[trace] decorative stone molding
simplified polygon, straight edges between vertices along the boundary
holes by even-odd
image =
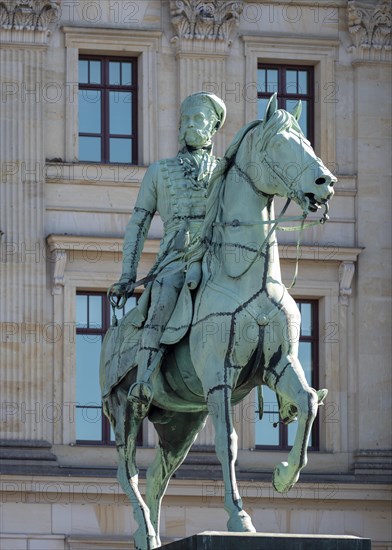
[[[363,60],[386,60],[390,57],[391,49],[391,7],[390,0],[380,0],[376,3],[353,0],[348,0],[348,28],[353,42],[349,50]]]
[[[231,44],[230,37],[234,29],[239,23],[239,19],[243,9],[243,1],[230,1],[216,0],[212,1],[198,0],[171,0],[170,5],[172,17],[172,23],[175,29],[176,34],[171,41],[187,41],[189,40],[221,42],[228,46]]]
[[[50,25],[57,20],[60,6],[62,0],[6,0],[0,2],[0,34],[1,42],[16,42],[42,44],[46,44],[51,34]]]
[[[54,264],[53,271],[53,282],[52,293],[53,295],[62,293],[64,285],[64,277],[67,260],[67,254],[65,250],[56,249],[52,251]]]
[[[340,264],[339,271],[339,301],[341,305],[348,306],[349,302],[349,297],[351,296],[352,292],[351,284],[355,270],[355,266],[353,262],[344,261]]]

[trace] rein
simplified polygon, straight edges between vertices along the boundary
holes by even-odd
[[[276,230],[285,231],[298,231],[298,235],[296,245],[296,262],[294,275],[291,284],[286,288],[290,289],[294,287],[298,275],[300,246],[303,230],[316,225],[323,224],[329,219],[328,213],[329,207],[327,202],[325,205],[325,210],[322,219],[305,223],[308,215],[303,208],[303,216],[297,216],[283,217],[292,199],[296,197],[299,202],[299,197],[297,192],[292,187],[299,178],[313,163],[308,163],[297,176],[289,186],[282,176],[269,161],[266,151],[264,150],[262,160],[274,173],[280,180],[287,191],[288,198],[278,217],[273,220],[260,220],[245,222],[235,219],[229,222],[223,222],[215,221],[212,226],[229,227],[235,228],[243,226],[266,225],[272,225],[255,256],[245,270],[239,277],[243,276],[247,273],[262,254],[272,235]],[[246,172],[234,161],[232,165],[247,182],[256,194],[266,197],[271,196],[258,189],[254,182]],[[279,224],[288,221],[300,221],[300,226],[279,227]],[[309,204],[309,199],[306,198],[307,202],[307,207]]]
[[[298,275],[300,246],[303,230],[310,227],[325,223],[328,219],[328,205],[325,205],[325,211],[321,219],[305,223],[307,216],[305,213],[301,216],[297,216],[283,217],[292,199],[288,198],[278,217],[273,220],[259,220],[247,222],[242,222],[237,219],[235,219],[230,222],[214,222],[213,226],[229,227],[233,227],[261,225],[272,225],[267,235],[261,245],[254,258],[247,267],[244,272],[240,275],[241,277],[247,273],[262,254],[271,236],[276,230],[285,231],[298,231],[298,235],[296,245],[296,262],[294,275],[291,284],[286,288],[290,289],[294,287]],[[299,221],[301,222],[299,226],[279,227],[278,224],[288,221]]]

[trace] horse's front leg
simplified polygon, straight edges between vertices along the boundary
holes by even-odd
[[[139,490],[138,483],[138,471],[136,465],[136,441],[138,432],[142,422],[142,418],[133,414],[133,408],[127,398],[129,385],[126,378],[121,386],[120,384],[111,395],[108,403],[108,407],[112,414],[112,425],[115,435],[118,454],[118,465],[117,478],[132,507],[133,515],[138,527],[134,534],[135,550],[151,550],[160,547],[160,543],[159,538],[150,519],[150,512]]]
[[[248,514],[244,511],[241,497],[238,490],[235,471],[235,464],[237,456],[238,438],[233,425],[231,406],[231,399],[233,384],[233,378],[232,373],[226,371],[223,375],[219,375],[225,370],[219,366],[219,362],[211,362],[205,370],[209,374],[208,378],[209,382],[204,382],[205,393],[209,412],[212,418],[215,430],[215,446],[217,456],[221,463],[222,467],[224,486],[224,506],[229,516],[227,527],[229,531],[246,532],[256,532]]]
[[[291,489],[298,479],[300,472],[307,464],[307,448],[312,426],[318,410],[318,404],[325,398],[326,390],[317,392],[308,385],[299,362],[297,358],[288,356],[274,368],[274,382],[270,379],[270,387],[275,390],[279,397],[281,406],[280,412],[283,420],[297,416],[298,422],[297,430],[293,446],[288,456],[287,462],[282,462],[275,467],[273,477],[273,486],[277,491],[282,493]]]

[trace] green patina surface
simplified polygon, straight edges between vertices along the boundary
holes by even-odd
[[[299,310],[281,280],[276,234],[282,216],[274,217],[273,196],[282,196],[297,203],[301,213],[297,219],[304,221],[308,213],[328,206],[336,179],[317,157],[299,127],[300,105],[291,113],[277,109],[276,95],[272,96],[263,119],[252,122],[238,132],[222,160],[218,162],[211,154],[211,137],[226,117],[223,102],[214,95],[198,93],[187,98],[182,105],[180,124],[180,151],[177,157],[154,164],[146,173],[124,240],[123,274],[119,282],[109,290],[112,302],[119,302],[133,291],[137,265],[152,216],[158,211],[164,222],[164,234],[156,264],[147,278],[147,287],[137,307],[111,328],[105,339],[101,357],[101,384],[105,411],[113,425],[119,457],[118,478],[131,503],[138,528],[134,536],[136,548],[147,550],[159,547],[159,518],[161,501],[171,476],[181,464],[210,413],[214,425],[216,453],[221,463],[225,490],[224,506],[229,516],[228,531],[247,533],[256,531],[250,517],[243,509],[235,478],[237,440],[230,406],[240,401],[256,386],[266,385],[276,393],[282,422],[298,420],[295,441],[286,461],[277,465],[273,474],[273,485],[278,492],[285,492],[294,485],[307,461],[307,446],[312,423],[328,391],[309,388],[298,358]],[[135,458],[137,433],[146,415],[154,424],[160,440],[156,458],[147,471],[146,498],[140,496]]]

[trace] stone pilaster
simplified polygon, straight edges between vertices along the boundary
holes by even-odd
[[[44,174],[45,158],[44,135],[45,105],[45,67],[46,47],[51,33],[48,25],[56,21],[59,0],[14,1],[0,2],[0,32],[1,98],[0,105],[1,135],[7,137],[0,142],[1,174],[0,209],[2,237],[0,263],[0,294],[8,299],[0,301],[1,353],[0,377],[2,381],[0,428],[1,437],[13,439],[50,439],[52,431],[49,411],[51,398],[50,373],[50,355],[51,331],[48,304],[49,297],[46,284],[46,257],[44,219]]]
[[[238,25],[243,6],[243,1],[233,1],[171,0],[170,4],[174,34],[172,41],[175,48],[178,66],[178,101],[182,101],[186,96],[197,91],[207,91],[219,94],[220,85],[226,80],[226,65],[233,34]],[[217,149],[216,153],[220,155],[224,153],[226,146],[224,135],[221,131],[215,138]]]
[[[357,174],[357,237],[358,245],[364,248],[358,266],[356,281],[356,309],[354,319],[358,345],[358,354],[355,360],[351,379],[356,386],[356,403],[352,410],[354,421],[352,425],[356,432],[349,447],[370,453],[374,449],[391,449],[391,435],[379,420],[390,398],[390,352],[391,342],[389,331],[391,307],[387,289],[390,283],[390,267],[387,259],[390,246],[391,220],[390,215],[390,205],[385,192],[389,185],[388,175],[391,171],[391,145],[390,124],[392,115],[390,101],[391,61],[391,5],[389,0],[364,1],[360,0],[348,0],[348,30],[352,40],[351,55],[354,77],[354,121],[356,136],[354,156],[356,164],[354,170]]]
[[[352,40],[352,44],[350,50],[356,60],[360,61],[375,60],[386,61],[391,60],[391,5],[390,0],[380,0],[377,2],[353,0],[349,0],[347,13],[348,17],[348,29]]]

